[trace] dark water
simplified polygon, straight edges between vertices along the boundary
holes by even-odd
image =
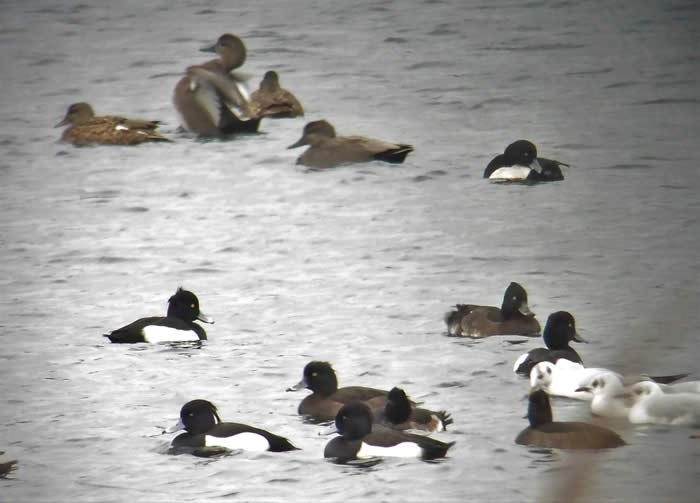
[[[542,453],[512,444],[524,425],[526,383],[511,374],[511,363],[524,348],[497,338],[476,343],[444,337],[443,313],[456,301],[498,303],[507,283],[523,282],[541,322],[555,310],[571,310],[589,344],[580,350],[588,365],[661,373],[697,370],[700,223],[698,150],[700,10],[695,2],[278,2],[259,0],[252,2],[4,2],[0,24],[2,94],[0,233],[1,251],[0,450],[21,463],[12,478],[0,481],[0,501],[335,501],[361,497],[368,501],[542,501],[573,459],[566,452]],[[370,469],[338,467],[321,459],[326,437],[294,415],[303,393],[285,393],[311,358],[333,361],[342,384],[400,385],[428,407],[449,409],[456,424],[438,437],[458,442],[448,459],[436,464],[388,459]],[[263,122],[261,135],[226,142],[201,142],[179,133],[170,93],[186,66],[207,58],[196,50],[228,30],[247,42],[252,86],[272,67],[305,105],[307,119]],[[691,429],[616,425],[630,446],[592,457],[595,473],[586,482],[585,501],[695,501],[700,443],[688,439]],[[164,455],[171,437],[158,435],[191,397],[217,402],[223,419],[254,423],[291,438],[303,451],[280,455],[243,453],[212,461]],[[416,150],[400,168],[375,163],[310,174],[293,164],[299,152],[284,149],[298,138],[305,120],[328,118],[342,134],[360,134],[415,144]],[[107,345],[100,334],[142,316],[159,314],[179,284],[198,293],[204,311],[217,319],[203,348]],[[56,141],[61,132],[53,128],[71,102],[90,101],[98,112],[162,119],[175,144],[77,149]],[[537,142],[541,154],[573,164],[562,183],[530,187],[489,184],[480,178],[487,161],[521,136]],[[584,404],[556,400],[555,418],[590,418]]]

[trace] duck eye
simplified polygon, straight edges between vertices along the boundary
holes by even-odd
[[[195,308],[195,304],[193,303],[189,306],[193,309]]]
[[[552,374],[552,370],[549,368],[547,368],[548,375],[549,374],[551,375]]]
[[[517,300],[517,296],[513,296],[512,299],[513,300]]]
[[[313,372],[312,371],[311,376],[314,377],[318,376],[318,373],[317,372]]]
[[[599,385],[598,380],[594,380],[592,383],[592,387],[597,387]]]

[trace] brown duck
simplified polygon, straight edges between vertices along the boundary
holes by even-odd
[[[547,448],[576,449],[600,449],[618,447],[626,445],[623,439],[613,431],[597,425],[581,422],[553,422],[552,413],[549,399],[547,393],[542,390],[536,390],[529,395],[528,417],[530,426],[521,431],[515,439],[515,444],[537,446]]]
[[[153,120],[132,119],[116,115],[96,116],[90,104],[83,102],[70,105],[64,119],[54,127],[60,127],[70,124],[69,128],[64,131],[61,138],[78,146],[94,143],[106,145],[136,145],[146,142],[166,142],[171,140],[159,134],[156,130],[160,122]]]
[[[335,130],[331,124],[325,120],[318,120],[307,123],[304,128],[302,136],[298,141],[287,148],[291,149],[306,145],[310,147],[296,160],[298,164],[318,169],[331,168],[343,164],[368,162],[376,160],[398,164],[403,162],[408,154],[414,150],[410,144],[400,144],[358,136],[337,136]]]
[[[303,107],[296,97],[289,91],[280,87],[278,72],[271,70],[266,72],[263,79],[260,83],[259,89],[252,93],[250,99],[250,105],[253,116],[258,117],[283,118],[290,118],[304,115]]]
[[[233,71],[245,62],[247,55],[246,46],[240,38],[232,34],[223,34],[213,46],[202,48],[202,52],[216,52],[217,58],[187,68],[186,73],[177,84],[174,91],[173,102],[181,118],[183,126],[188,130],[199,135],[209,137],[221,137],[243,132],[256,132],[261,118],[253,116],[250,108],[248,92],[243,84],[245,78]]]

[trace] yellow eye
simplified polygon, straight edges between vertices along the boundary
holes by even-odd
[[[513,296],[512,299],[512,300],[516,300],[517,298],[517,296]]]
[[[194,309],[195,308],[195,304],[191,304],[190,307]]]
[[[318,374],[317,372],[312,372],[312,377],[316,377]]]

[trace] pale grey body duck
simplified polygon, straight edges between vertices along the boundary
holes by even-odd
[[[334,127],[326,120],[310,121],[304,128],[302,137],[287,148],[291,149],[306,145],[310,146],[297,160],[297,164],[317,169],[332,168],[343,164],[368,162],[378,160],[390,163],[398,164],[403,162],[408,154],[413,151],[413,146],[406,144],[400,144],[359,136],[337,136]]]

